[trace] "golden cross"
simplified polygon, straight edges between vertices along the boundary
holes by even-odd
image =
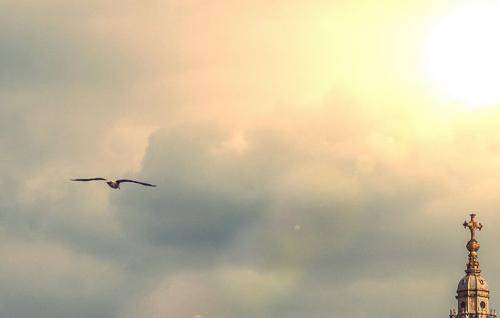
[[[470,228],[469,229],[471,233],[471,240],[475,240],[475,230],[479,230],[479,232],[482,228],[483,227],[481,223],[477,222],[476,218],[476,214],[470,214],[471,219],[467,222],[466,220],[463,225],[465,229],[466,228]]]

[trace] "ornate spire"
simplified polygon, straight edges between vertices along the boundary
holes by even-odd
[[[479,250],[480,246],[479,242],[476,240],[475,236],[476,230],[481,230],[483,226],[476,219],[476,214],[472,213],[470,216],[470,220],[463,223],[464,228],[469,228],[471,235],[471,237],[466,246],[466,247],[469,252],[466,273],[470,274],[471,273],[480,273],[481,271],[479,267],[478,255],[477,251]]]
[[[470,220],[463,223],[464,228],[469,228],[471,236],[466,246],[469,253],[466,274],[459,282],[457,288],[457,310],[453,309],[450,311],[449,318],[497,318],[496,313],[490,306],[490,292],[488,284],[485,279],[481,274],[478,259],[478,252],[480,245],[476,239],[476,231],[480,231],[483,226],[476,219],[476,214],[470,214]]]

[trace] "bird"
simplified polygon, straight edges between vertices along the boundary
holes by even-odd
[[[151,184],[134,180],[126,179],[110,180],[103,178],[99,177],[97,178],[86,178],[70,179],[70,181],[82,181],[86,182],[89,181],[106,181],[106,184],[113,189],[120,189],[120,184],[126,182],[135,183],[146,186],[152,187],[156,187],[156,185]]]

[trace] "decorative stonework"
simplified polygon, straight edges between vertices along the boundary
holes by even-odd
[[[451,308],[449,318],[496,318],[496,311],[490,308],[489,300],[490,298],[490,292],[489,287],[485,279],[480,275],[481,271],[478,258],[478,252],[480,245],[476,238],[476,231],[480,231],[483,227],[476,219],[476,214],[470,214],[470,220],[464,222],[463,227],[470,229],[471,237],[466,246],[469,253],[467,266],[465,271],[466,275],[460,280],[457,289],[457,310]]]

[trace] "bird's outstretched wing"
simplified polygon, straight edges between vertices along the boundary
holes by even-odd
[[[71,181],[99,181],[101,180],[106,181],[106,179],[104,178],[81,178],[77,179],[71,179]]]
[[[145,186],[156,187],[156,185],[151,184],[137,181],[128,179],[119,179],[121,180],[117,180],[115,181],[119,184],[123,182],[130,182],[140,184]]]

